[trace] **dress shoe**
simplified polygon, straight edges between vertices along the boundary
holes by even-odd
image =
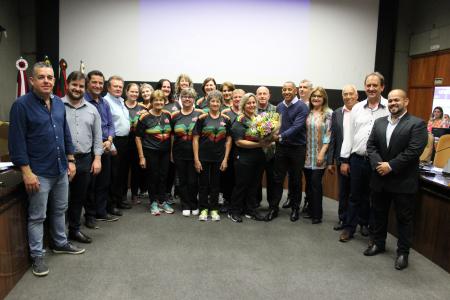
[[[305,200],[302,210],[302,213],[305,213],[309,211],[309,202],[308,204],[306,197]]]
[[[282,207],[282,208],[286,209],[284,208],[291,208],[292,205],[290,197],[287,197],[287,198],[283,204]]]
[[[342,242],[346,242],[350,241],[353,237],[353,236],[349,231],[344,229],[339,238],[339,241]]]
[[[342,221],[339,221],[338,224],[336,224],[333,228],[333,230],[338,231],[342,230],[343,228],[344,230],[344,225]]]
[[[369,236],[369,231],[368,226],[364,225],[360,225],[360,234],[365,237]]]
[[[132,208],[131,204],[126,201],[122,201],[124,202],[121,202],[117,204],[117,208],[122,209],[130,209]]]
[[[108,213],[115,216],[122,216],[123,214],[120,210],[116,208],[111,208],[113,209],[108,210]]]
[[[271,221],[277,217],[278,217],[278,210],[276,209],[270,209],[266,216],[265,215],[264,221],[268,222]]]
[[[401,254],[397,256],[395,263],[395,269],[400,270],[402,270],[408,267],[408,254]]]
[[[91,243],[92,241],[92,239],[91,238],[80,231],[76,232],[69,232],[68,238],[71,240],[76,241],[82,243]]]
[[[299,217],[299,209],[297,208],[293,208],[290,215],[290,220],[291,222],[295,222],[298,221]]]
[[[362,253],[366,256],[373,256],[378,254],[381,253],[385,252],[385,248],[380,247],[375,244],[374,244],[370,246]]]
[[[322,223],[322,220],[320,219],[313,218],[311,221],[312,224],[318,224]]]
[[[95,219],[88,218],[85,222],[85,226],[90,229],[97,229],[100,227],[98,227]]]

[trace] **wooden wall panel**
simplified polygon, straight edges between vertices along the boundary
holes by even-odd
[[[440,77],[444,79],[442,86],[443,85],[450,85],[450,53],[445,53],[437,56],[436,68],[435,77]]]
[[[431,88],[414,88],[410,87],[408,94],[410,101],[408,107],[408,112],[416,116],[421,118],[427,122],[431,114],[433,98],[434,88],[430,87]]]
[[[409,88],[416,87],[430,87],[434,86],[434,81],[436,61],[436,56],[432,56],[418,57],[410,59],[409,68]]]

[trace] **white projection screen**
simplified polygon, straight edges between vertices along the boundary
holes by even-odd
[[[362,89],[364,75],[374,70],[378,20],[378,0],[278,0],[221,0],[217,1],[195,0],[89,0],[67,1],[60,0],[60,58],[67,59],[69,71],[79,69],[80,59],[85,62],[87,70],[99,69],[107,76],[118,74],[128,81],[156,81],[162,77],[174,81],[180,73],[188,73],[195,82],[202,82],[205,77],[213,76],[218,82],[229,81],[237,84],[281,86],[284,81],[291,80],[297,82],[304,78],[310,79],[316,84],[332,89],[341,89],[344,84],[352,83]]]

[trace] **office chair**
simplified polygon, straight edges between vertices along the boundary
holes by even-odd
[[[442,168],[447,164],[447,162],[450,158],[450,134],[446,134],[446,135],[441,136],[439,140],[437,145],[433,164],[434,164],[435,167]]]

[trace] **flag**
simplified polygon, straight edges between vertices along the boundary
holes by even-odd
[[[50,66],[52,66],[51,62],[47,55],[44,57],[44,63]]]
[[[79,70],[81,73],[85,74],[86,67],[84,62],[81,60],[80,63],[80,70]]]
[[[17,94],[16,92],[17,97],[19,97],[26,94],[29,90],[28,85],[26,73],[26,69],[28,68],[28,62],[24,59],[21,57],[20,59],[16,61],[16,68],[18,69],[17,80]]]
[[[67,62],[63,59],[61,59],[59,63],[60,69],[59,76],[56,88],[56,95],[58,95],[59,97],[63,97],[67,94],[66,93],[68,86],[66,76]]]

